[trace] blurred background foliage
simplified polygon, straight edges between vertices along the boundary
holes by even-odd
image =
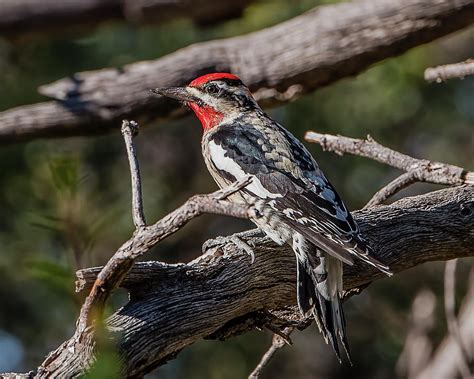
[[[118,132],[105,136],[34,141],[0,147],[0,207],[2,214],[0,221],[0,371],[28,371],[42,361],[44,355],[72,334],[81,299],[74,292],[74,272],[79,268],[103,263],[132,232],[128,167],[122,139]],[[306,130],[360,137],[370,134],[379,142],[410,155],[452,163],[474,171],[474,82],[472,78],[428,85],[423,79],[423,71],[427,66],[458,61],[474,55],[474,32],[473,28],[381,63],[355,78],[346,79],[282,107],[270,110],[271,115],[301,138]],[[139,60],[159,57],[195,42],[242,34],[278,23],[326,1],[306,0],[264,0],[249,6],[241,18],[203,29],[186,20],[179,20],[159,25],[129,25],[118,22],[104,23],[92,29],[26,37],[14,40],[0,39],[0,110],[43,100],[36,90],[38,86],[80,71],[127,64]],[[281,351],[263,374],[267,378],[386,378],[402,376],[394,370],[409,326],[411,302],[420,290],[427,289],[436,295],[435,324],[430,334],[435,344],[443,337],[446,330],[442,305],[442,263],[430,263],[373,284],[360,295],[349,300],[345,306],[355,366],[339,365],[314,326],[303,332],[294,333],[294,346]],[[193,117],[156,127],[146,127],[136,141],[143,173],[146,219],[153,221],[176,207],[192,194],[213,191],[215,187],[200,157],[200,127]],[[270,341],[270,333],[253,332],[225,342],[200,341],[148,377],[160,378],[243,378],[252,370]],[[382,186],[397,175],[396,171],[366,159],[350,156],[338,157],[313,145],[309,147],[352,210],[360,207]],[[189,225],[154,249],[146,258],[174,262],[186,262],[199,255],[202,242],[213,236],[227,234],[250,227],[248,222],[214,216],[205,216]],[[117,367],[116,357],[110,348],[89,377],[113,377]],[[402,195],[417,194],[435,188],[419,184],[405,191]],[[463,261],[459,274],[459,283],[467,281],[468,261]],[[124,299],[118,296],[110,307],[118,306]]]

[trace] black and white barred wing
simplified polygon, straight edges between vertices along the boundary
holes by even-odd
[[[370,255],[370,250],[359,234],[358,228],[352,217],[332,186],[313,163],[313,159],[300,143],[294,147],[300,150],[293,158],[301,161],[298,167],[306,167],[305,171],[291,170],[286,161],[289,156],[269,145],[267,139],[255,128],[233,127],[223,127],[213,134],[209,142],[209,149],[211,160],[217,173],[231,182],[250,175],[253,181],[243,190],[250,196],[262,199],[269,208],[291,229],[301,234],[319,248],[348,264],[352,264],[354,256],[386,273],[390,273],[388,267],[379,262]]]
[[[309,181],[305,179],[298,179],[280,172],[273,172],[265,175],[257,174],[256,178],[266,190],[272,193],[280,193],[281,188],[284,196],[266,199],[267,205],[280,214],[282,221],[301,234],[313,244],[347,264],[352,264],[354,256],[390,275],[389,268],[381,263],[371,256],[371,250],[360,235],[358,227],[342,201],[331,185],[322,175]],[[314,173],[315,176],[321,173]]]
[[[390,274],[389,268],[374,258],[370,249],[359,233],[359,229],[348,210],[327,180],[323,179],[325,184],[311,184],[306,187],[297,187],[301,191],[291,192],[281,199],[272,199],[268,201],[269,206],[284,215],[285,221],[293,228],[322,250],[338,258],[348,264],[352,264],[354,257],[360,259],[385,273]]]

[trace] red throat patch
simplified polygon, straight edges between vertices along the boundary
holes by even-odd
[[[201,107],[195,103],[187,103],[194,112],[200,121],[202,125],[204,131],[206,131],[217,125],[224,118],[223,114],[218,112],[214,109],[210,107],[206,106]]]
[[[212,128],[218,124],[224,118],[223,114],[208,106],[200,106],[195,103],[189,102],[188,104],[195,113],[199,119],[202,125],[204,132]],[[191,87],[200,87],[209,82],[215,80],[224,79],[237,80],[241,81],[237,76],[229,73],[212,73],[210,74],[203,75],[193,80],[189,85]]]

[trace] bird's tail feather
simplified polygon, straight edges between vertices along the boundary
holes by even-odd
[[[328,265],[327,259],[335,259],[331,257],[322,257],[319,266],[314,268],[308,267],[308,261],[302,261],[297,254],[297,272],[298,278],[297,297],[299,309],[303,315],[312,314],[324,339],[333,349],[339,361],[341,362],[341,356],[339,346],[340,342],[351,364],[352,362],[347,339],[345,320],[341,301],[339,288],[333,288],[343,282],[336,276],[343,274],[339,271],[338,261],[333,264]],[[322,272],[321,265],[330,270]]]

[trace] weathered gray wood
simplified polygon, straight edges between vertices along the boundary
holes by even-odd
[[[0,143],[10,142],[35,138],[104,133],[116,127],[123,118],[134,118],[142,125],[152,120],[160,121],[185,114],[176,102],[149,95],[150,88],[185,84],[202,73],[212,71],[231,71],[241,76],[264,106],[288,101],[345,77],[355,75],[375,63],[465,27],[474,21],[474,0],[358,0],[352,2],[318,7],[307,13],[273,27],[244,36],[195,44],[156,60],[135,63],[119,69],[113,68],[76,74],[71,77],[40,88],[41,93],[60,100],[19,107],[0,113]]]
[[[253,265],[245,252],[237,252],[232,244],[221,238],[207,243],[208,251],[204,256],[188,264],[170,265],[158,262],[139,263],[134,266],[122,285],[130,291],[130,302],[110,318],[107,323],[117,340],[120,352],[124,360],[124,372],[128,375],[141,375],[172,358],[183,348],[202,338],[224,338],[245,332],[259,326],[282,327],[292,325],[303,327],[307,324],[300,318],[295,306],[295,271],[293,254],[288,247],[277,247],[267,239],[259,236],[254,232],[249,232],[240,237],[253,247],[257,255]],[[474,256],[474,186],[465,186],[437,191],[421,196],[402,199],[388,206],[378,206],[368,210],[354,212],[363,233],[374,248],[379,259],[388,264],[395,273],[408,269],[428,261],[445,260],[460,257]],[[353,267],[345,267],[344,280],[346,291],[363,286],[374,280],[384,278],[383,274],[357,262]],[[89,286],[100,268],[79,271],[80,289]]]
[[[204,213],[212,213],[244,218],[256,217],[254,209],[250,206],[230,202],[225,199],[249,184],[250,178],[246,177],[234,182],[228,187],[207,195],[196,195],[190,198],[180,207],[150,226],[138,226],[131,238],[122,245],[99,271],[90,292],[82,305],[76,325],[76,330],[71,338],[49,354],[37,370],[36,378],[67,377],[78,375],[87,371],[95,360],[95,353],[96,339],[94,332],[102,318],[105,303],[115,288],[119,285],[130,270],[136,259],[143,255],[159,242],[176,232],[192,219]],[[128,135],[124,133],[126,140]],[[135,196],[139,196],[137,192]]]
[[[466,61],[458,63],[443,65],[431,68],[426,68],[424,75],[425,80],[432,82],[436,81],[437,83],[445,81],[449,79],[458,78],[462,79],[467,76],[474,75],[474,59],[470,59]]]
[[[132,191],[132,217],[136,230],[146,226],[146,222],[143,207],[141,176],[135,146],[132,138],[138,134],[138,124],[134,121],[123,120],[121,130],[126,147],[130,170]]]
[[[446,185],[458,185],[467,184],[474,185],[474,172],[469,171],[461,167],[445,163],[415,158],[381,145],[368,135],[366,139],[356,139],[338,135],[322,134],[311,131],[305,133],[305,140],[310,142],[317,143],[326,151],[332,151],[339,155],[347,153],[370,158],[382,163],[392,166],[406,172],[395,179],[376,193],[366,205],[364,208],[369,208],[375,205],[381,204],[396,193],[417,181]]]

